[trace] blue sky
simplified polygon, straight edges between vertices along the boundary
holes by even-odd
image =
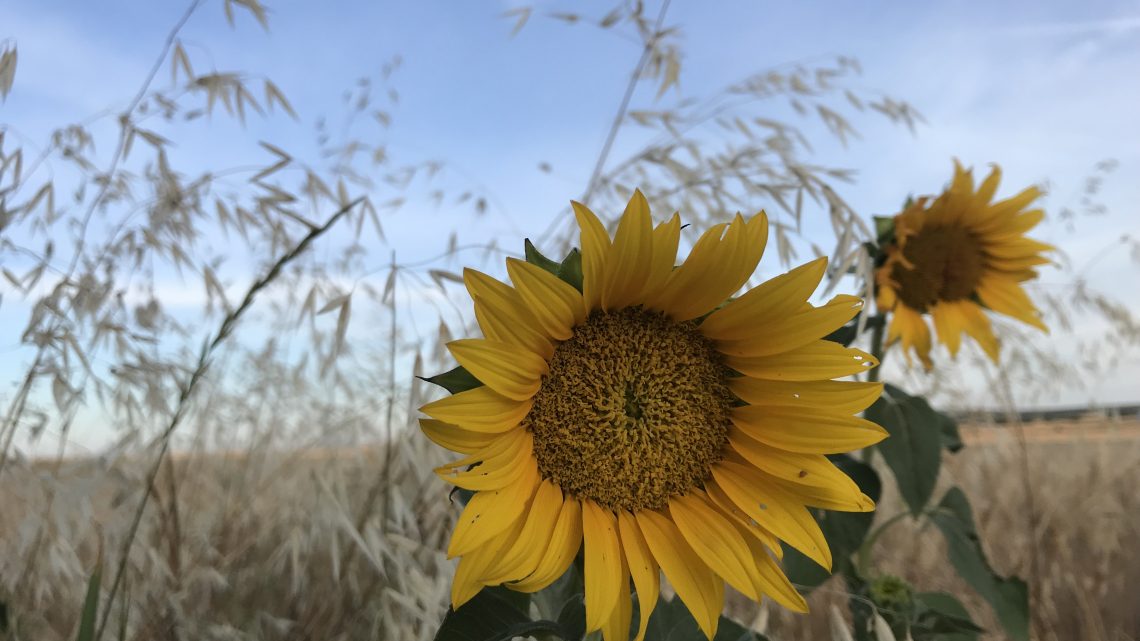
[[[946,181],[953,156],[980,169],[995,161],[1005,169],[1004,195],[1035,182],[1050,181],[1047,211],[1076,203],[1084,179],[1096,162],[1112,157],[1121,163],[1100,194],[1110,214],[1082,222],[1074,236],[1060,223],[1047,224],[1035,236],[1064,244],[1076,266],[1096,258],[1122,234],[1140,235],[1140,117],[1140,31],[1140,2],[861,2],[699,2],[675,0],[666,23],[681,26],[685,56],[680,88],[655,104],[653,87],[640,88],[633,107],[652,108],[711,92],[758,69],[841,53],[859,58],[865,70],[857,85],[906,99],[928,120],[914,135],[868,115],[853,120],[863,137],[846,148],[816,136],[818,159],[859,170],[859,180],[842,193],[864,215],[891,213],[907,193],[936,191]],[[186,169],[238,165],[266,160],[256,140],[273,140],[301,158],[314,155],[312,124],[320,114],[340,113],[340,92],[399,54],[404,62],[393,81],[401,96],[387,140],[393,154],[407,161],[439,159],[449,164],[442,180],[459,191],[474,184],[494,197],[491,213],[472,227],[468,211],[406,210],[384,220],[389,240],[405,263],[440,253],[451,228],[512,247],[545,227],[552,216],[582,192],[639,49],[636,43],[544,17],[544,12],[573,10],[597,17],[608,11],[609,3],[538,3],[529,24],[514,38],[505,12],[518,2],[270,2],[270,34],[239,12],[236,30],[225,24],[220,0],[208,0],[181,35],[195,69],[244,70],[269,76],[281,87],[301,115],[299,123],[282,116],[251,120],[244,130],[218,117],[205,135],[182,136],[172,129],[174,164]],[[185,8],[183,2],[5,0],[0,6],[0,36],[19,43],[20,63],[13,92],[0,107],[0,122],[33,141],[44,141],[52,128],[125,103],[144,77],[170,26]],[[12,349],[23,311],[5,294],[0,313],[0,373],[4,382],[17,371],[22,351]],[[1119,375],[1063,397],[1059,403],[1136,401],[1140,386]],[[1088,271],[1090,282],[1104,288],[1136,285],[1137,267],[1116,248]],[[614,157],[634,147],[638,133],[632,129],[618,137]],[[386,261],[387,249],[377,247],[376,264]],[[821,224],[819,245],[831,244]],[[551,163],[552,173],[538,171],[539,162]],[[437,233],[424,235],[425,219]],[[170,82],[164,67],[158,85]]]

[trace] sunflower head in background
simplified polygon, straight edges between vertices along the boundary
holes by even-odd
[[[1055,248],[1024,236],[1045,217],[1042,209],[1027,209],[1042,193],[1033,186],[1008,199],[991,203],[1002,174],[996,165],[975,192],[972,174],[955,161],[954,177],[948,189],[932,200],[924,197],[911,203],[894,218],[894,239],[883,247],[885,261],[876,273],[877,301],[880,311],[892,313],[887,335],[888,344],[899,341],[909,360],[912,350],[929,370],[931,366],[932,335],[923,316],[930,315],[939,341],[955,356],[959,349],[963,332],[975,339],[991,360],[998,361],[999,345],[984,310],[999,312],[1047,332],[1037,309],[1021,285],[1037,277],[1036,267],[1052,262],[1042,254]]]
[[[764,213],[711,227],[698,239],[685,263],[674,267],[682,224],[678,215],[654,227],[645,197],[636,191],[611,238],[595,213],[575,202],[574,210],[581,232],[580,271],[548,260],[506,260],[511,286],[472,269],[463,274],[483,337],[449,342],[450,353],[480,385],[423,406],[422,430],[436,443],[467,456],[436,470],[445,481],[474,492],[458,520],[447,553],[460,557],[451,595],[456,608],[490,585],[533,593],[553,583],[583,550],[587,631],[601,630],[606,641],[627,641],[632,619],[631,580],[642,605],[636,638],[642,639],[664,574],[710,640],[715,635],[726,583],[757,601],[764,595],[792,610],[806,611],[806,603],[778,566],[782,540],[828,569],[833,557],[809,507],[846,511],[871,511],[874,503],[826,456],[870,446],[887,434],[878,425],[854,416],[880,396],[880,384],[834,381],[878,365],[869,354],[821,339],[859,313],[863,301],[843,294],[818,307],[807,302],[825,273],[825,259],[810,262],[729,300],[752,276],[767,241],[768,221]]]

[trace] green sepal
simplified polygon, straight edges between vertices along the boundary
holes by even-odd
[[[451,370],[431,377],[416,377],[422,380],[437,385],[446,389],[449,393],[454,394],[483,386],[483,383],[461,366],[457,366]]]
[[[581,257],[581,253],[578,248],[573,248],[567,255],[562,262],[557,275],[564,281],[571,285],[581,293],[583,284],[583,277]]]
[[[524,254],[526,262],[533,264],[555,275],[558,275],[561,264],[548,258],[540,252],[529,239],[524,239]]]
[[[533,264],[557,276],[581,292],[583,280],[581,262],[581,253],[577,248],[571,249],[561,263],[551,260],[540,252],[529,239],[524,239],[524,254],[526,262]]]

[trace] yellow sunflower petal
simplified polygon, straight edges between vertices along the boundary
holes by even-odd
[[[1040,313],[1016,280],[1004,277],[997,273],[992,273],[984,276],[978,286],[977,292],[980,299],[986,306],[995,311],[1012,317],[1047,332],[1048,328],[1040,318]]]
[[[941,301],[932,308],[931,312],[940,342],[946,345],[952,356],[956,356],[961,343],[961,333],[966,332],[976,340],[990,358],[997,363],[999,350],[999,344],[990,327],[990,323],[980,308],[973,301],[965,300],[961,301]]]
[[[690,517],[698,517],[712,525],[707,528],[708,535],[702,537],[699,527],[699,523],[686,519],[693,536],[707,540],[706,547],[715,548],[708,553],[725,555],[727,562],[738,564],[744,571],[752,585],[752,590],[742,590],[746,595],[752,592],[770,597],[785,607],[797,612],[807,612],[808,605],[766,550],[762,538],[754,536],[755,528],[745,525],[740,519],[729,515],[715,500],[706,499],[698,492],[693,495],[692,507],[697,508]],[[726,557],[731,550],[732,558]],[[676,515],[671,503],[671,512]]]
[[[992,230],[986,232],[985,237],[991,240],[1004,240],[1025,234],[1042,221],[1046,213],[1040,209],[1036,209],[1023,212],[1011,217],[1000,223],[995,221]]]
[[[1013,258],[1000,258],[992,257],[987,259],[987,267],[993,270],[1012,273],[1022,273],[1029,269],[1039,266],[1053,263],[1052,259],[1039,255],[1032,255],[1028,256]]]
[[[750,463],[763,472],[796,485],[827,487],[836,487],[858,496],[860,491],[857,485],[841,470],[824,455],[795,453],[768,446],[733,427],[729,434],[729,444]]]
[[[999,359],[1000,343],[993,333],[990,321],[980,306],[971,301],[960,301],[958,305],[958,312],[961,316],[964,330],[974,339],[988,356],[996,363]]]
[[[770,446],[788,451],[809,454],[833,454],[847,452],[870,446],[886,438],[889,434],[880,426],[863,418],[787,408],[742,406],[733,409],[731,418],[734,425],[750,437]]]
[[[767,380],[806,381],[832,379],[867,371],[878,364],[878,360],[868,353],[852,348],[846,348],[835,342],[819,340],[784,353],[759,357],[742,357],[726,355],[725,360],[726,365],[745,375]]]
[[[961,344],[961,334],[963,330],[963,322],[955,304],[942,301],[935,305],[930,311],[934,326],[938,336],[938,340],[947,347],[952,356],[956,356]]]
[[[695,491],[687,495],[673,496],[669,502],[669,512],[679,531],[693,550],[714,572],[739,591],[755,601],[759,601],[763,595],[758,590],[759,577],[747,546],[741,533],[733,527],[729,520],[713,509]]]
[[[620,579],[618,583],[618,590],[617,601],[608,619],[601,629],[603,641],[629,641],[629,635],[632,617],[632,600],[630,586],[630,571],[624,556],[619,556],[620,564]]]
[[[549,543],[533,573],[519,581],[505,584],[510,589],[523,592],[535,592],[548,586],[560,577],[570,565],[582,544],[583,536],[581,502],[568,497],[564,500],[553,529]]]
[[[536,570],[545,552],[550,546],[556,524],[563,505],[563,493],[557,486],[548,480],[542,480],[536,492],[535,497],[526,515],[524,526],[509,548],[505,548],[493,572],[489,572],[484,578],[487,584],[495,585],[528,577]]]
[[[604,286],[606,270],[606,260],[611,243],[604,226],[594,213],[581,203],[572,202],[572,207],[580,229],[580,243],[582,258],[583,284],[583,297],[586,309],[591,310],[599,307]]]
[[[922,362],[927,370],[931,369],[933,364],[929,355],[932,348],[932,342],[929,328],[920,313],[904,305],[899,305],[895,309],[888,327],[887,338],[888,345],[898,340],[907,359],[910,364],[910,353],[912,349]]]
[[[896,306],[898,302],[897,294],[896,290],[891,286],[880,282],[876,296],[876,304],[879,311],[884,312],[893,310]]]
[[[593,501],[587,499],[582,501],[582,515],[584,546],[584,570],[586,625],[587,632],[601,629],[616,605],[620,588],[622,554],[617,532],[616,518],[613,512],[602,508]]]
[[[875,507],[874,500],[860,491],[851,491],[833,486],[822,486],[798,485],[782,479],[771,477],[770,482],[792,495],[806,506],[834,511],[863,513],[874,511]]]
[[[657,226],[654,230],[652,239],[653,245],[653,250],[649,273],[644,288],[646,297],[653,297],[667,280],[674,267],[679,243],[681,226],[679,214],[675,213],[670,220]]]
[[[644,295],[643,287],[649,275],[653,251],[653,227],[648,204],[641,191],[636,189],[619,223],[607,259],[601,305],[603,309],[617,309],[641,302]]]
[[[422,431],[428,439],[445,448],[459,453],[470,453],[486,447],[498,437],[494,434],[475,432],[440,420],[420,418],[419,423]]]
[[[999,219],[1012,213],[1021,211],[1042,196],[1042,192],[1036,187],[1029,187],[1010,198],[994,203],[991,207],[991,216],[995,219]]]
[[[572,328],[585,319],[585,309],[581,295],[574,287],[542,268],[513,258],[507,258],[508,272],[519,293],[548,335],[557,340],[568,340],[572,335]]]
[[[769,483],[756,471],[746,466],[726,461],[722,461],[712,467],[712,481],[743,511],[763,527],[829,571],[832,564],[831,552],[817,523],[802,503],[795,500],[793,496]]]
[[[510,286],[486,274],[470,268],[465,268],[463,272],[463,280],[466,287],[473,300],[482,301],[487,306],[494,307],[510,318],[513,325],[524,325],[529,332],[540,332],[542,328],[524,303],[519,292]],[[480,322],[480,326],[486,334],[488,328]],[[494,338],[488,334],[487,338]]]
[[[716,342],[718,351],[736,356],[759,357],[786,352],[817,340],[840,328],[855,316],[863,308],[863,301],[858,296],[840,295],[820,307],[812,307],[779,320],[767,323],[751,337],[737,340]]]
[[[461,556],[474,550],[512,525],[522,515],[527,503],[535,493],[538,483],[538,472],[536,463],[531,459],[524,464],[525,472],[519,480],[501,489],[477,492],[470,500],[461,514],[453,531],[447,552],[449,557]]]
[[[763,527],[735,504],[721,488],[714,483],[708,483],[705,488],[711,502],[726,515],[736,522],[740,527],[754,539],[761,544],[779,559],[783,558],[783,547],[777,537]]]
[[[792,611],[802,613],[808,612],[808,606],[803,596],[797,591],[788,578],[769,554],[757,537],[745,536],[744,538],[758,573],[760,590],[778,603]],[[733,525],[743,534],[747,534],[747,528],[739,523],[734,521]]]
[[[842,415],[851,415],[864,410],[880,397],[883,387],[882,383],[846,381],[771,381],[744,376],[729,379],[729,388],[737,397],[751,405],[767,407],[786,407],[804,409],[814,409]]]
[[[1035,256],[1039,254],[1054,251],[1055,247],[1049,244],[1023,237],[1018,237],[1013,239],[997,242],[990,242],[985,244],[985,253],[989,256],[999,259],[1017,259]]]
[[[533,437],[528,430],[520,429],[506,435],[482,450],[451,464],[436,468],[436,473],[445,481],[462,488],[476,491],[500,489],[516,481],[523,476],[526,470],[525,461],[533,456]],[[472,465],[472,469],[462,469]]]
[[[723,608],[724,584],[690,547],[677,527],[668,517],[653,510],[640,510],[635,514],[637,522],[654,557],[682,601],[689,609],[701,629],[710,640],[716,635],[720,613]]]
[[[509,399],[484,385],[443,398],[423,406],[420,411],[435,419],[457,425],[464,429],[483,434],[499,434],[517,427],[530,410],[533,400],[519,401]]]
[[[765,212],[760,212],[746,222],[738,213],[726,232],[723,224],[713,226],[697,241],[685,262],[671,273],[660,293],[646,302],[650,307],[662,310],[678,322],[695,318],[711,311],[744,285],[754,271],[763,253],[768,231],[768,221]]]
[[[629,512],[623,510],[618,512],[619,533],[623,549],[638,597],[639,609],[639,625],[634,641],[643,641],[650,617],[655,607],[660,591],[660,568],[654,559],[634,516]]]
[[[547,337],[527,323],[521,321],[506,308],[490,304],[483,298],[474,297],[474,309],[476,319],[486,338],[513,345],[538,355],[546,361],[553,357],[554,349]]]
[[[530,399],[540,387],[542,375],[549,371],[547,363],[540,355],[512,344],[484,339],[460,339],[447,344],[448,349],[459,364],[488,387],[508,398],[518,401]]]
[[[827,258],[819,258],[773,278],[752,289],[707,317],[700,325],[701,333],[713,340],[736,340],[745,339],[755,335],[758,325],[790,315],[800,308],[816,289],[826,270]]]
[[[982,210],[989,204],[995,194],[1000,182],[1002,173],[999,166],[995,165],[991,169],[990,173],[979,186],[974,198],[975,202],[973,207],[977,210]]]
[[[717,252],[717,248],[728,224],[721,223],[711,227],[698,239],[686,260],[679,266],[671,271],[661,289],[651,294],[645,302],[646,307],[670,313],[676,321],[683,320],[680,316],[672,314],[672,306],[692,290],[695,284],[702,283],[702,278],[709,270],[710,265]]]
[[[504,534],[488,541],[460,559],[453,581],[451,593],[451,603],[453,608],[458,608],[475,596],[487,583],[480,578],[494,565],[501,552],[515,541],[521,530],[523,523],[519,518]]]
[[[813,481],[810,475],[800,478],[790,476],[787,465],[774,465],[768,460],[755,458],[758,452],[756,445],[762,445],[737,433],[731,450],[726,453],[725,461],[753,467],[766,483],[782,489],[804,505],[838,511],[853,512],[866,512],[873,511],[875,506],[874,501],[863,493],[854,482],[840,472],[841,477],[834,476],[822,482],[819,477]],[[741,444],[751,448],[748,457],[741,454]],[[774,450],[786,456],[808,456]],[[805,471],[811,467],[801,466],[800,470]],[[830,472],[820,469],[822,475]]]

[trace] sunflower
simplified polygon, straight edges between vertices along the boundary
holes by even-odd
[[[991,203],[1002,174],[996,165],[975,192],[972,174],[956,162],[952,184],[934,200],[919,198],[894,218],[894,241],[885,247],[886,260],[876,273],[877,303],[880,310],[893,312],[887,335],[888,344],[900,342],[908,358],[913,350],[927,369],[931,369],[931,332],[922,316],[930,314],[939,341],[956,357],[963,332],[974,338],[991,360],[998,361],[999,342],[983,309],[996,311],[1048,332],[1040,314],[1020,284],[1037,277],[1036,267],[1052,262],[1041,254],[1055,248],[1024,236],[1045,217],[1041,209],[1026,210],[1042,193],[1033,186],[1010,198]]]
[[[858,313],[863,301],[844,294],[817,308],[807,302],[825,273],[825,259],[809,262],[726,303],[750,278],[762,255],[769,227],[765,213],[713,226],[697,240],[687,261],[675,268],[681,225],[678,215],[654,227],[645,197],[635,192],[611,239],[596,215],[579,203],[572,204],[581,232],[581,289],[533,263],[507,259],[511,286],[471,269],[463,273],[484,338],[456,340],[447,345],[457,362],[484,385],[425,405],[421,429],[436,443],[467,456],[436,470],[447,482],[475,492],[459,518],[448,547],[449,557],[460,557],[450,598],[457,608],[486,586],[499,585],[527,593],[543,589],[564,573],[583,547],[587,629],[601,630],[606,641],[627,640],[632,619],[631,580],[641,606],[636,639],[642,639],[659,593],[661,571],[711,640],[722,608],[725,582],[756,601],[765,595],[793,610],[806,611],[806,603],[780,569],[781,540],[828,569],[833,558],[809,507],[846,511],[871,511],[874,503],[826,456],[869,446],[887,435],[878,425],[854,416],[880,396],[880,384],[830,380],[864,371],[878,364],[871,355],[821,339]]]

